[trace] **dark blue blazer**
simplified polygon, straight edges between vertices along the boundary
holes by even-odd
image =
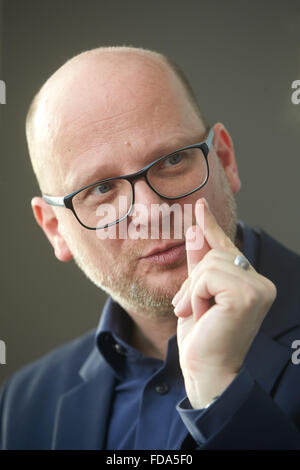
[[[83,336],[58,348],[14,373],[1,389],[0,398],[0,449],[103,449],[115,380],[113,373],[99,353],[96,345],[94,329]],[[273,281],[277,287],[277,297],[253,342],[244,362],[245,367],[254,379],[254,385],[244,401],[234,414],[201,446],[196,444],[188,433],[182,444],[182,449],[300,449],[300,365],[292,364],[292,355],[294,351],[291,347],[293,340],[300,340],[300,257],[281,245],[263,231],[258,230],[259,240],[258,271]]]

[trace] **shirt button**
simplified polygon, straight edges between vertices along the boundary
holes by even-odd
[[[114,344],[113,345],[113,349],[118,353],[122,355],[126,355],[126,349],[124,347],[117,343],[116,343]]]
[[[163,383],[164,384],[161,384],[155,387],[155,391],[160,394],[162,395],[168,393],[169,389],[169,386],[167,384]]]

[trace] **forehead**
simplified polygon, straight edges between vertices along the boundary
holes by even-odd
[[[110,177],[135,171],[145,165],[150,158],[154,159],[179,147],[193,143],[203,134],[204,128],[187,98],[184,90],[176,77],[160,64],[148,62],[130,62],[127,57],[127,62],[123,60],[119,63],[104,63],[101,67],[93,62],[85,64],[85,69],[81,67],[76,75],[69,71],[59,87],[52,87],[52,100],[48,101],[48,113],[49,121],[47,126],[55,137],[53,141],[53,155],[63,182],[63,191],[70,191],[78,189],[78,185],[90,184],[87,178],[99,168],[99,180],[104,171],[110,171]]]

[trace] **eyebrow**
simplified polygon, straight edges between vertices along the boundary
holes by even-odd
[[[102,176],[104,172],[109,172],[111,167],[108,162],[102,162],[97,165],[97,167],[93,167],[89,172],[85,167],[85,176],[80,174],[75,175],[72,173],[68,175],[65,181],[65,186],[66,190],[70,193],[78,190],[90,184],[92,184],[107,178]]]
[[[111,177],[119,177],[123,176],[129,173],[119,174],[112,174],[111,168],[112,168],[109,162],[105,161],[94,167],[88,172],[87,171],[87,176],[82,178],[79,176],[72,179],[72,175],[66,179],[66,187],[71,187],[73,188],[69,193],[76,191],[84,187],[98,182]],[[145,153],[141,159],[141,164],[140,168],[135,171],[137,171],[146,166],[150,163],[163,156],[172,153],[181,148],[198,143],[202,142],[205,137],[193,139],[191,143],[184,143],[184,137],[177,137],[169,142],[165,142],[157,147],[154,151],[149,152],[148,157]],[[109,176],[102,176],[105,171]]]

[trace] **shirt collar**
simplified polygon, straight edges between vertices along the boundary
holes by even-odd
[[[112,297],[108,297],[104,306],[102,313],[96,332],[96,338],[102,333],[112,333],[115,337],[119,339],[123,342],[129,342],[130,334],[133,325],[133,321],[127,313]]]
[[[134,368],[138,365],[144,370],[146,366],[149,370],[155,368],[164,367],[168,364],[174,366],[178,359],[177,340],[176,333],[169,338],[166,357],[164,361],[158,358],[146,357],[139,351],[130,345],[130,337],[134,323],[126,311],[115,301],[110,296],[106,301],[96,333],[96,340],[98,351],[110,366],[118,378],[124,378],[126,374],[132,374],[132,370],[131,363]],[[179,368],[175,367],[176,371]]]

